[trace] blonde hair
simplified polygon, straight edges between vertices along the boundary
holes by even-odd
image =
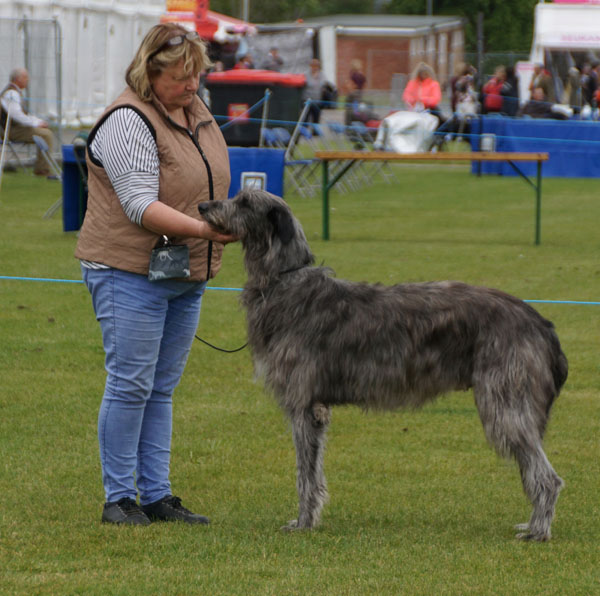
[[[435,80],[435,74],[431,66],[424,62],[419,62],[414,70],[412,74],[412,78],[417,78],[421,73],[425,73],[427,76],[433,80]]]
[[[173,46],[166,45],[169,40],[179,35],[185,35],[190,32],[182,26],[172,23],[163,23],[155,26],[147,33],[143,40],[126,72],[125,81],[143,102],[150,102],[153,96],[152,85],[152,80],[166,69],[183,61],[185,76],[196,75],[211,66],[204,42],[199,38],[190,40],[186,38],[183,43]]]

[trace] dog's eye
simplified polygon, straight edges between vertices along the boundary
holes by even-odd
[[[240,207],[244,208],[248,208],[250,205],[249,201],[247,197],[244,196],[240,198],[239,203]]]

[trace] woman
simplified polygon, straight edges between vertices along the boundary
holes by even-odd
[[[505,67],[501,65],[496,68],[494,74],[488,82],[482,87],[482,113],[486,114],[487,113],[501,112],[503,105],[503,98],[501,92],[503,86],[506,79],[506,74]]]
[[[441,88],[438,82],[435,80],[433,71],[426,63],[420,63],[417,67],[413,77],[406,86],[403,93],[403,99],[410,109],[418,111],[424,110],[428,110],[442,122],[443,119],[438,107],[442,97]]]
[[[127,88],[106,111],[89,134],[87,156],[89,193],[87,211],[75,253],[82,263],[83,278],[91,294],[96,316],[100,323],[106,357],[107,379],[98,422],[102,475],[106,499],[101,521],[115,524],[148,525],[153,520],[208,524],[208,519],[183,507],[179,498],[172,495],[169,477],[173,392],[181,377],[198,323],[202,295],[208,281],[220,270],[222,245],[236,239],[216,232],[198,217],[197,204],[202,201],[226,199],[230,179],[227,147],[213,118],[196,94],[200,72],[209,65],[204,45],[196,34],[174,24],[161,24],[152,28],[143,40],[126,74]]]
[[[355,91],[362,92],[365,87],[366,83],[366,77],[363,71],[362,62],[357,59],[351,60],[348,86],[349,92]]]

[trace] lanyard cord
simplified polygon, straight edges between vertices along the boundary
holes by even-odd
[[[240,351],[247,347],[248,343],[246,342],[245,344],[238,348],[231,350],[220,348],[204,340],[197,335],[193,335],[197,340],[210,347],[221,352],[228,353],[235,353]]]
[[[199,341],[208,346],[216,350],[226,353],[235,353],[240,351],[247,347],[248,342],[238,348],[231,350],[220,348],[204,340],[197,335],[193,336]],[[281,276],[285,274],[294,272],[307,267],[307,264],[304,264],[297,267],[291,268],[287,270],[279,272]]]

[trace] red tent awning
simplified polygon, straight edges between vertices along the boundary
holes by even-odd
[[[256,26],[236,18],[221,14],[210,10],[206,11],[206,20],[197,20],[194,11],[179,11],[170,10],[161,17],[161,22],[172,22],[179,23],[191,29],[195,28],[203,39],[210,41],[214,40],[221,42],[226,41],[228,37],[244,34],[248,34],[252,35],[256,33]]]
[[[281,73],[267,70],[245,69],[234,69],[221,72],[212,72],[207,75],[206,79],[208,83],[226,85],[238,84],[245,85],[273,85],[285,87],[303,87],[306,82],[306,78],[304,74]]]

